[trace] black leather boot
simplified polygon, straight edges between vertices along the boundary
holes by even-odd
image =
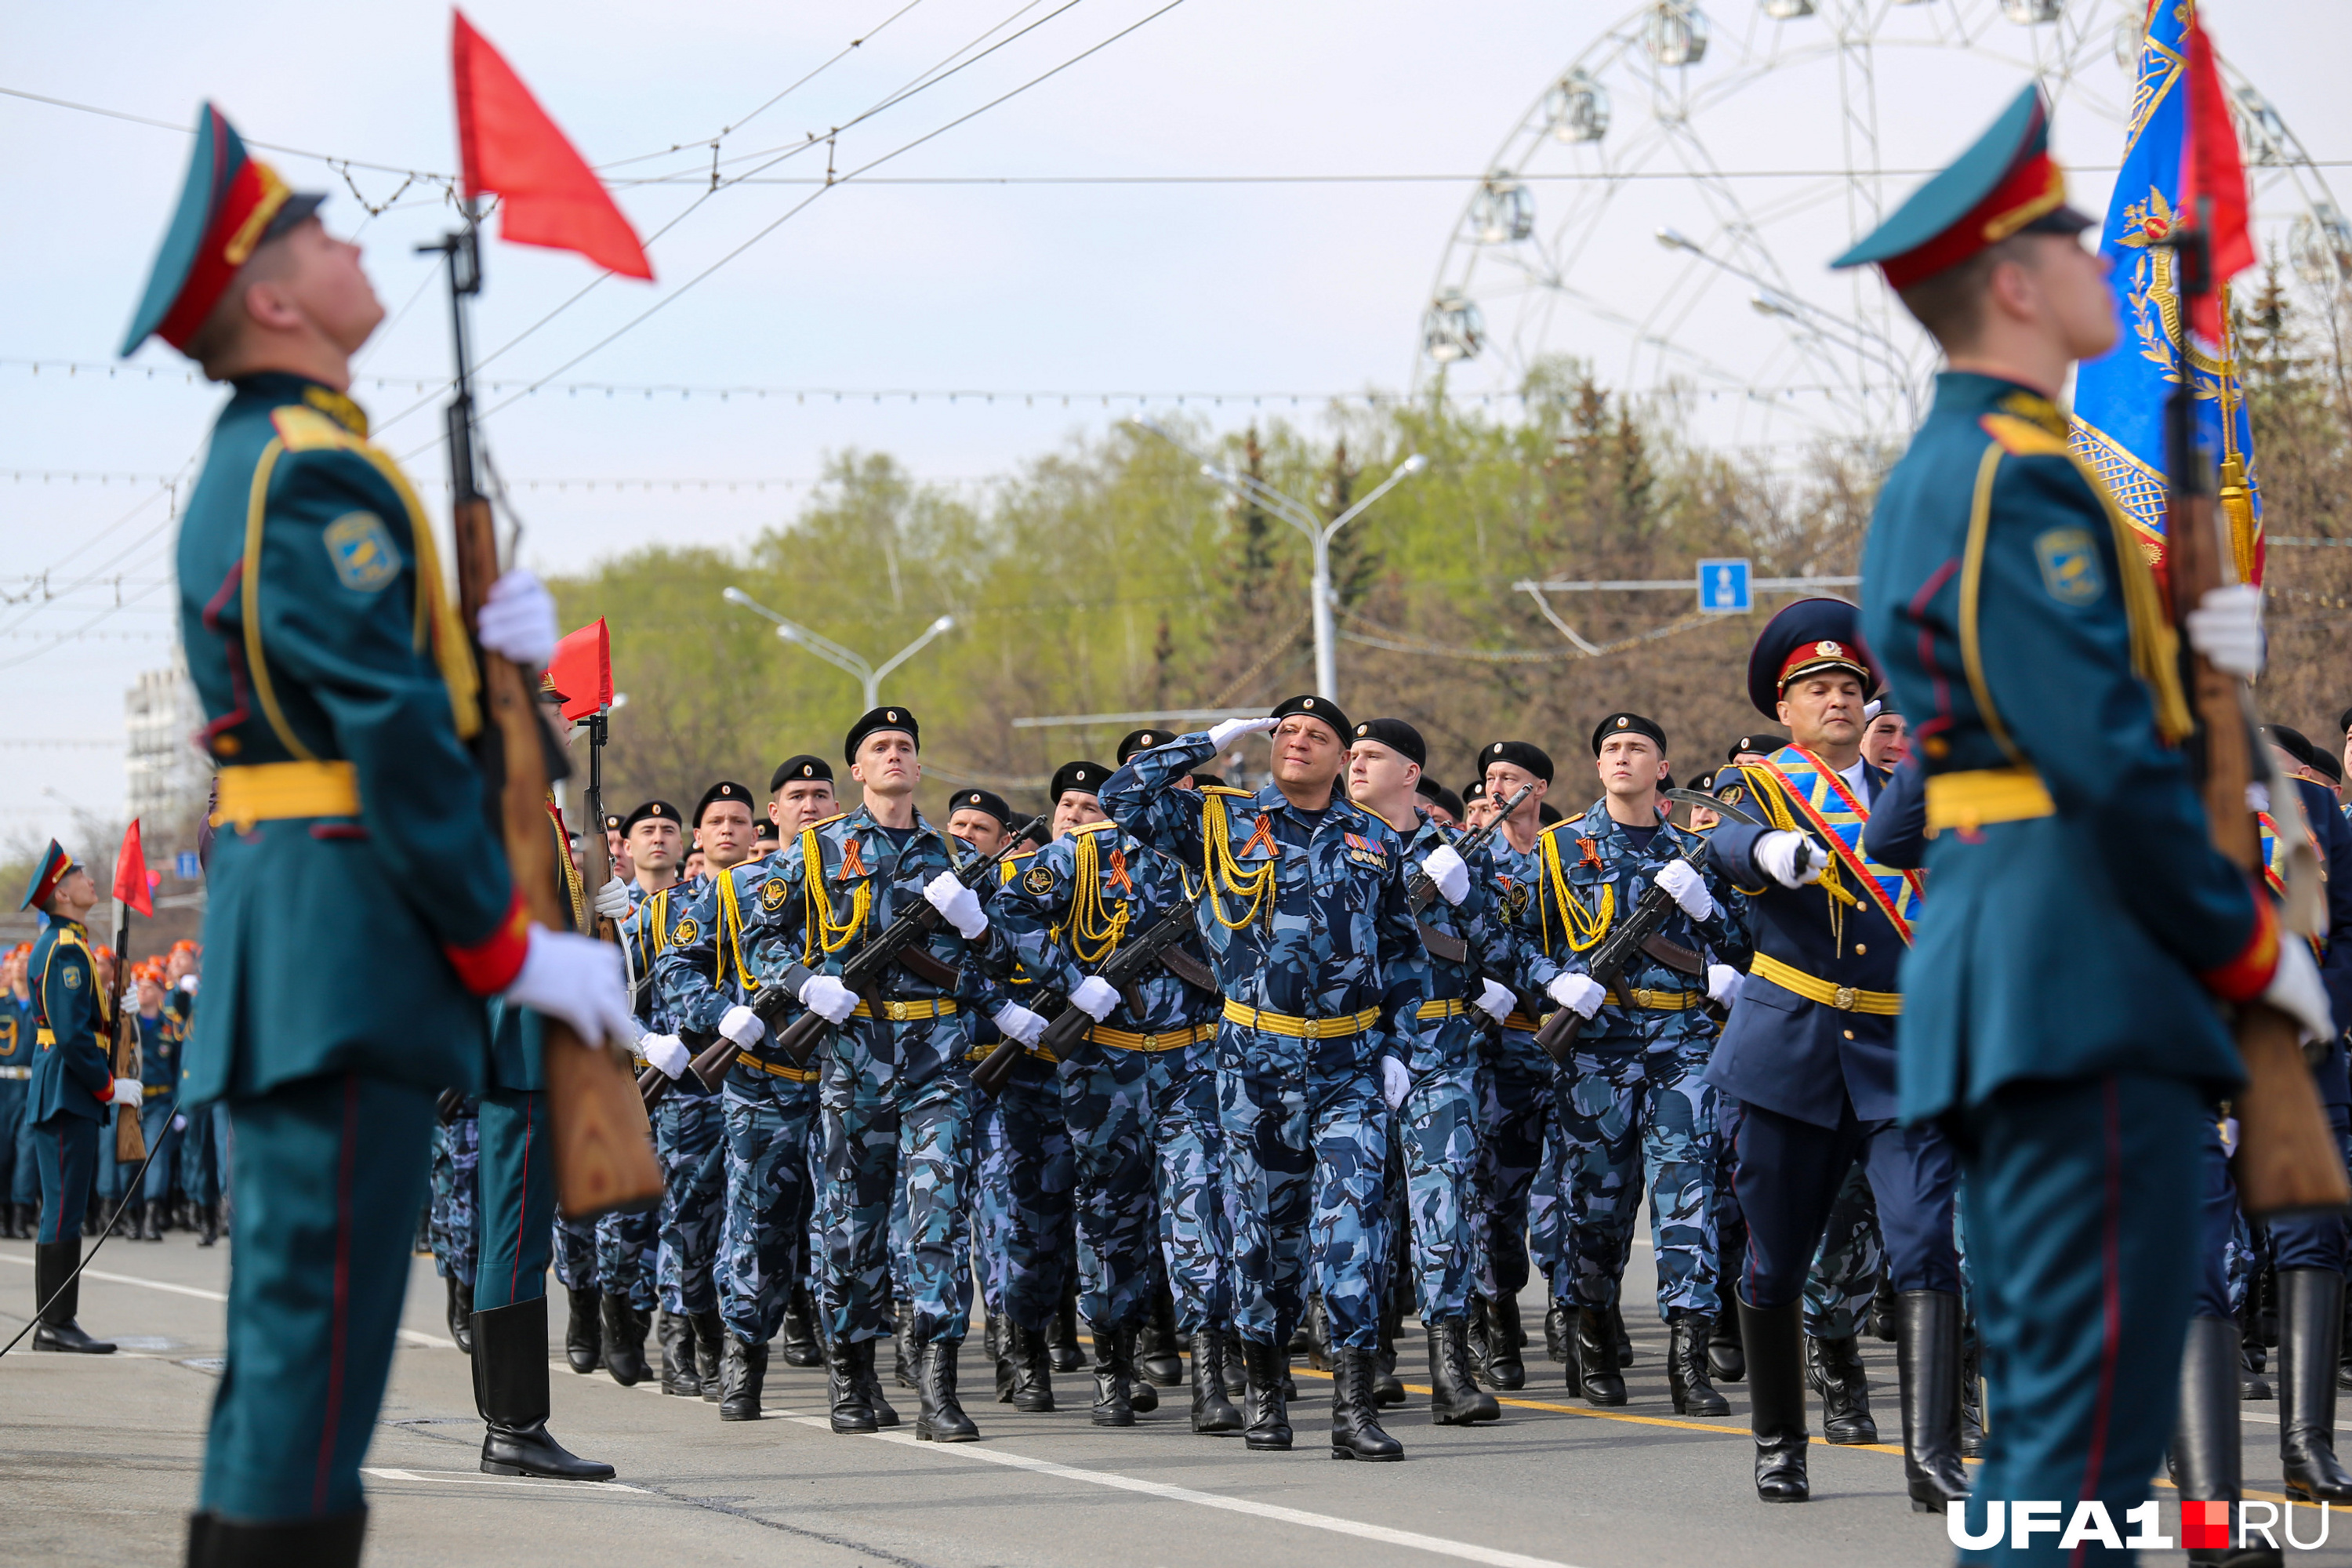
[[[1003,1318],[994,1312],[984,1312],[984,1349],[992,1367],[996,1402],[1010,1403],[1014,1381],[1010,1354],[1009,1331]]]
[[[1007,1361],[1011,1373],[1011,1389],[1006,1400],[1023,1413],[1050,1413],[1055,1409],[1050,1357],[1044,1330],[1025,1329],[1015,1323],[1010,1327],[1011,1341]]]
[[[1138,1334],[1137,1372],[1146,1382],[1164,1388],[1182,1385],[1184,1373],[1171,1291],[1163,1284],[1151,1295],[1150,1318]],[[1149,1333],[1148,1345],[1143,1334]]]
[[[1223,1335],[1214,1328],[1206,1328],[1192,1336],[1189,1346],[1191,1353],[1191,1426],[1194,1434],[1220,1434],[1239,1430],[1243,1424],[1242,1417],[1224,1392],[1223,1377]]]
[[[858,1342],[833,1339],[826,1342],[831,1430],[845,1435],[875,1432],[878,1426],[866,1392],[866,1377],[861,1367],[861,1350],[870,1351],[871,1341]]]
[[[2241,1425],[2234,1385],[2240,1367],[2239,1325],[2232,1319],[2199,1317],[2189,1321],[2182,1359],[2179,1406],[2168,1461],[2171,1477],[2182,1500],[2225,1501],[2235,1509],[2243,1492]],[[2282,1554],[2261,1547],[2251,1547],[2242,1552],[2233,1548],[2191,1550],[2188,1553],[2189,1563],[2212,1568],[2276,1568]]]
[[[2285,1491],[2299,1501],[2352,1502],[2352,1479],[2334,1452],[2335,1383],[2345,1283],[2342,1274],[2331,1269],[2289,1268],[2277,1270],[2280,1334],[2279,1380],[2281,1454]]]
[[[1808,1439],[1801,1300],[1770,1310],[1759,1310],[1736,1299],[1751,1401],[1751,1429],[1756,1446],[1755,1483],[1759,1500],[1768,1502],[1802,1502],[1809,1498],[1806,1456]]]
[[[912,1303],[904,1300],[894,1303],[895,1331],[892,1337],[893,1352],[893,1377],[901,1387],[915,1389],[917,1385],[910,1359],[910,1334],[912,1321]]]
[[[883,1384],[877,1369],[878,1358],[883,1342],[877,1339],[859,1342],[857,1363],[867,1403],[877,1426],[884,1428],[897,1427],[900,1423],[899,1415],[884,1392]]]
[[[369,1511],[363,1507],[344,1514],[317,1518],[262,1521],[236,1520],[204,1511],[191,1516],[186,1568],[359,1568]]]
[[[0,1239],[26,1239],[22,1216],[24,1205],[9,1200],[0,1202]]]
[[[473,1308],[473,1288],[464,1283],[454,1272],[445,1277],[446,1319],[452,1340],[461,1353],[471,1355],[473,1344],[472,1324]]]
[[[1375,1355],[1373,1401],[1376,1408],[1403,1405],[1406,1396],[1404,1387],[1397,1373],[1398,1356],[1397,1340],[1401,1334],[1403,1305],[1401,1294],[1393,1289],[1385,1294],[1379,1323],[1379,1342]]]
[[[915,1435],[919,1441],[954,1443],[978,1440],[979,1431],[960,1405],[957,1384],[961,1340],[942,1337],[910,1343],[917,1376],[919,1407]]]
[[[1902,1291],[1897,1297],[1898,1353],[1906,1480],[1914,1511],[1944,1514],[1949,1503],[1966,1499],[1969,1492],[1960,1451],[1960,1351],[1962,1302],[1958,1293],[1929,1290]]]
[[[817,1312],[806,1286],[795,1286],[792,1290],[781,1333],[782,1359],[788,1366],[813,1367],[823,1364],[824,1356],[816,1331]]]
[[[1284,1345],[1243,1339],[1243,1360],[1247,1379],[1244,1410],[1245,1447],[1254,1451],[1288,1451],[1292,1445],[1292,1431],[1287,1420],[1283,1389],[1287,1371],[1287,1353]]]
[[[1831,1340],[1806,1336],[1807,1380],[1824,1400],[1824,1436],[1831,1444],[1844,1445],[1873,1444],[1879,1438],[1870,1406],[1867,1381],[1857,1335]]]
[[[692,1320],[685,1314],[669,1312],[665,1307],[656,1312],[656,1331],[662,1353],[661,1391],[664,1394],[698,1398],[701,1392],[701,1382],[696,1363]]]
[[[218,1204],[198,1205],[198,1247],[208,1247],[215,1245],[220,1232]]]
[[[1963,1458],[1981,1458],[1986,1440],[1983,1406],[1984,1395],[1981,1342],[1972,1322],[1964,1322],[1961,1367],[1960,1447]]]
[[[487,1426],[479,1468],[488,1474],[597,1481],[614,1479],[613,1466],[573,1456],[548,1433],[545,1424],[550,1409],[547,1345],[548,1314],[546,1298],[542,1297],[474,1314],[472,1367],[478,1407]]]
[[[567,1363],[576,1374],[592,1374],[603,1360],[602,1293],[593,1289],[568,1289],[568,1312],[565,1347]]]
[[[1618,1365],[1621,1371],[1631,1366],[1634,1360],[1633,1347],[1622,1316],[1621,1306],[1613,1305],[1606,1310],[1609,1326],[1617,1348]]]
[[[1739,1335],[1738,1316],[1736,1311],[1724,1310],[1714,1319],[1706,1349],[1707,1360],[1715,1382],[1735,1384],[1745,1380],[1746,1360]],[[1722,1291],[1725,1300],[1729,1300],[1730,1291],[1727,1282]],[[1728,1276],[1718,1276],[1727,1281]]]
[[[644,1353],[646,1332],[644,1321],[621,1295],[606,1294],[600,1298],[601,1340],[605,1368],[616,1383],[627,1388],[643,1380],[649,1373]]]
[[[1566,1364],[1572,1355],[1571,1311],[1567,1303],[1558,1299],[1550,1299],[1545,1314],[1544,1330],[1547,1357],[1554,1363]]]
[[[1371,1348],[1335,1346],[1332,1352],[1335,1361],[1330,1454],[1334,1458],[1382,1462],[1402,1459],[1403,1447],[1378,1425],[1373,1395],[1376,1353]]]
[[[151,1204],[142,1200],[132,1203],[130,1207],[130,1220],[129,1239],[139,1241],[162,1241],[161,1231],[155,1227],[156,1211],[160,1209],[160,1204]]]
[[[1622,1406],[1628,1398],[1618,1363],[1618,1347],[1603,1309],[1582,1307],[1575,1321],[1574,1348],[1577,1358],[1578,1390],[1590,1404],[1598,1406]]]
[[[1667,1369],[1670,1395],[1675,1412],[1686,1416],[1717,1417],[1729,1415],[1728,1401],[1711,1385],[1707,1348],[1712,1331],[1712,1320],[1703,1314],[1685,1313],[1671,1321]]]
[[[696,1370],[700,1384],[700,1395],[706,1402],[717,1404],[721,1398],[721,1359],[725,1342],[730,1336],[716,1308],[710,1310],[691,1315],[695,1336]]]
[[[1090,1326],[1094,1349],[1096,1394],[1091,1414],[1093,1426],[1108,1427],[1131,1426],[1135,1422],[1132,1399],[1133,1350],[1136,1329],[1131,1323],[1111,1326],[1096,1323]]]
[[[1500,1296],[1487,1302],[1488,1345],[1487,1365],[1493,1387],[1501,1391],[1517,1391],[1525,1387],[1526,1374],[1520,1348],[1524,1341],[1519,1306],[1516,1296]]]
[[[726,1338],[720,1372],[719,1415],[722,1422],[755,1421],[762,1418],[761,1400],[770,1352],[768,1343],[748,1344],[730,1332]]]
[[[30,1347],[37,1352],[103,1354],[115,1352],[115,1343],[91,1339],[77,1324],[79,1280],[75,1276],[82,1252],[81,1237],[72,1237],[51,1244],[37,1244],[35,1250],[35,1303],[38,1319]]]
[[[1223,1389],[1228,1399],[1237,1401],[1244,1398],[1247,1388],[1247,1377],[1244,1357],[1243,1340],[1236,1327],[1229,1324],[1216,1331],[1222,1349],[1221,1373]]]
[[[1900,1321],[1899,1306],[1889,1277],[1882,1270],[1867,1317],[1866,1331],[1883,1342],[1895,1342],[1898,1340]]]
[[[1500,1408],[1493,1395],[1476,1387],[1470,1372],[1466,1321],[1459,1317],[1427,1324],[1428,1356],[1432,1384],[1431,1419],[1434,1425],[1465,1425],[1499,1419]]]
[[[1049,1363],[1052,1371],[1065,1373],[1079,1371],[1087,1364],[1077,1337],[1077,1288],[1074,1279],[1065,1291],[1061,1305],[1048,1331]]]
[[[1328,1372],[1334,1369],[1329,1325],[1323,1301],[1319,1295],[1312,1295],[1307,1299],[1306,1321],[1302,1326],[1307,1338],[1307,1364],[1310,1371]]]

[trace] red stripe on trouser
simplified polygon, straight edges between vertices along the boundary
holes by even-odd
[[[355,1075],[347,1075],[341,1148],[338,1159],[336,1242],[331,1331],[327,1392],[314,1487],[313,1513],[324,1513],[327,1505],[346,1365],[352,1226],[352,1206],[360,1083]]]
[[[2103,1327],[2099,1380],[2089,1452],[2078,1500],[2091,1500],[2097,1493],[2111,1416],[2121,1339],[2120,1243],[2123,1173],[2118,1084],[2112,1075],[2103,1081],[2105,1142],[2106,1153],[2102,1237],[2102,1307]],[[2069,1555],[2070,1564],[2082,1563],[2089,1543],[2082,1541]]]

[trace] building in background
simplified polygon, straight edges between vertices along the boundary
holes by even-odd
[[[205,721],[183,658],[175,651],[171,668],[142,672],[125,698],[127,795],[127,815],[140,819],[158,847],[193,820],[207,801],[211,772],[193,739]]]

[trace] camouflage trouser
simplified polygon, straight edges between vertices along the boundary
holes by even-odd
[[[1311,1237],[1315,1291],[1323,1298],[1334,1345],[1368,1349],[1376,1347],[1386,1247],[1382,1184],[1389,1118],[1371,1068],[1338,1071],[1310,1070],[1296,1060],[1299,1044],[1226,1025],[1217,1075],[1228,1184],[1235,1221],[1233,1274],[1236,1324],[1248,1341],[1283,1344],[1302,1318]]]
[[[470,1109],[447,1125],[436,1121],[430,1135],[430,1242],[439,1277],[453,1277],[469,1288],[475,1283],[478,1252],[477,1198],[479,1157],[478,1118]]]
[[[725,1199],[717,1281],[720,1312],[730,1333],[744,1344],[764,1344],[779,1331],[794,1284],[803,1277],[813,1195],[806,1159],[808,1128],[817,1110],[814,1077],[794,1081],[740,1063],[730,1069],[722,1092],[726,1129]]]
[[[1405,1175],[1404,1205],[1410,1230],[1412,1261],[1420,1316],[1430,1322],[1466,1317],[1476,1254],[1472,1222],[1477,1150],[1475,1068],[1467,1064],[1417,1078],[1397,1114]]]
[[[595,1221],[571,1218],[559,1212],[553,1223],[551,1243],[552,1267],[558,1281],[569,1291],[600,1289],[596,1274]]]
[[[659,1221],[656,1270],[660,1305],[670,1313],[706,1313],[718,1308],[715,1274],[725,1204],[723,1108],[719,1097],[673,1091],[657,1105],[655,1116],[656,1147],[666,1176]]]
[[[1879,1233],[1876,1206],[1864,1162],[1857,1161],[1849,1172],[1833,1204],[1804,1286],[1804,1320],[1806,1333],[1817,1338],[1838,1339],[1854,1337],[1861,1330],[1885,1269],[1885,1247]]]
[[[1079,1241],[1080,1312],[1097,1330],[1139,1321],[1147,1310],[1157,1224],[1152,1151],[1146,1142],[1149,1053],[1093,1045],[1061,1066],[1061,1105],[1075,1158],[1077,1191],[1076,1212]]]
[[[1527,1246],[1529,1193],[1541,1162],[1551,1113],[1552,1066],[1528,1031],[1506,1031],[1499,1045],[1482,1045],[1476,1075],[1481,1133],[1473,1226],[1478,1247],[1478,1291],[1490,1298],[1518,1293],[1530,1277]]]
[[[852,1341],[885,1337],[894,1331],[889,1303],[895,1252],[898,1254],[919,1337],[961,1340],[971,1303],[970,1216],[973,1147],[969,1073],[961,1059],[970,1038],[959,1018],[906,1024],[857,1024],[837,1032],[826,1056],[820,1092],[825,1138],[824,1310],[830,1336]],[[904,1241],[893,1246],[891,1212],[902,1190],[906,1214]]]
[[[975,1139],[978,1154],[972,1221],[982,1275],[982,1289],[990,1311],[1026,1329],[1042,1331],[1049,1326],[1061,1300],[1073,1237],[1074,1163],[1071,1135],[1062,1114],[1062,1091],[1050,1065],[1025,1058],[996,1100],[975,1094]]]
[[[1528,1212],[1528,1246],[1533,1267],[1548,1281],[1548,1295],[1557,1295],[1566,1288],[1566,1265],[1571,1249],[1570,1215],[1567,1201],[1567,1145],[1554,1123],[1547,1131],[1537,1173],[1530,1185]]]
[[[567,1290],[583,1289],[614,1295],[635,1309],[649,1310],[656,1304],[652,1271],[648,1266],[657,1237],[658,1216],[654,1211],[607,1215],[584,1222],[558,1215],[554,1226],[553,1257],[556,1277]]]
[[[1179,1331],[1188,1337],[1205,1328],[1230,1323],[1233,1312],[1230,1255],[1231,1232],[1225,1199],[1223,1134],[1219,1120],[1214,1041],[1211,1039],[1184,1050],[1152,1053],[1147,1073],[1147,1136],[1157,1151],[1158,1226],[1160,1251],[1175,1307]]]
[[[1558,1300],[1595,1310],[1616,1306],[1646,1176],[1661,1319],[1687,1312],[1711,1317],[1718,1310],[1715,1182],[1718,1161],[1717,1090],[1703,1079],[1706,1058],[1699,1050],[1578,1050],[1560,1069],[1553,1100],[1567,1162],[1567,1216],[1571,1242],[1567,1279],[1555,1283]]]

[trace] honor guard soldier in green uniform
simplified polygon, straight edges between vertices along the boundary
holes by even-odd
[[[226,1347],[188,1562],[356,1563],[366,1521],[358,1470],[381,1402],[409,1272],[408,1244],[422,1200],[437,1092],[485,1087],[488,995],[563,1017],[590,1043],[632,1037],[616,955],[591,940],[530,926],[484,808],[486,782],[465,747],[480,728],[478,672],[417,495],[347,396],[351,358],[383,318],[356,247],[331,237],[314,215],[320,197],[291,192],[207,104],[178,206],[121,353],[157,334],[233,390],[183,516],[176,559],[185,657],[208,720],[198,738],[220,773],[208,882],[206,999],[187,1047],[183,1103],[230,1107],[238,1225]],[[534,670],[556,641],[551,601],[527,574],[495,584],[478,619],[481,645]],[[391,1009],[355,1000],[349,977],[363,973]]]
[[[1923,187],[1837,265],[1875,264],[1947,355],[1929,416],[1881,491],[1864,560],[1864,635],[1883,663],[1926,770],[1927,906],[1905,969],[1898,1035],[1900,1116],[1948,1126],[1957,1142],[1990,1391],[1987,1457],[1967,1510],[1972,1531],[2007,1502],[2012,1529],[2003,1563],[2077,1561],[2053,1527],[2030,1546],[2020,1541],[2023,1501],[2101,1502],[2116,1520],[2147,1498],[2171,1430],[2191,1288],[2205,1121],[2244,1075],[2217,1002],[2264,997],[2323,1040],[2334,1035],[2320,976],[2306,943],[2283,941],[2269,900],[2214,847],[2180,742],[2192,728],[2159,588],[2122,511],[2069,453],[2067,416],[2053,403],[2074,361],[2108,351],[2118,330],[2102,265],[2075,237],[2089,222],[2067,207],[2039,91],[2029,87],[1958,162]],[[2242,595],[2223,595],[2191,616],[2191,642],[2227,674],[2250,675],[2258,664],[2259,629]]]

